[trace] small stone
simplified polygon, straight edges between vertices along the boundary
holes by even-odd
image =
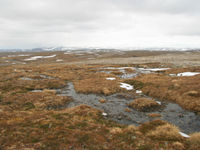
[[[122,118],[122,116],[118,116],[118,120],[121,120]]]
[[[125,110],[126,112],[130,112],[132,111],[128,108],[126,108]]]
[[[184,117],[183,114],[178,114],[179,118],[183,118]]]
[[[104,99],[100,99],[99,102],[102,103],[106,103],[106,100]]]

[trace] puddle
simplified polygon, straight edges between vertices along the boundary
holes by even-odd
[[[99,71],[102,72],[109,74],[113,72],[109,70],[117,70],[115,69],[120,70],[118,71],[122,73],[122,75],[115,75],[118,77],[123,79],[127,79],[135,77],[141,74],[147,74],[154,73],[158,71],[162,71],[170,69],[171,68],[146,68],[148,69],[143,68],[129,67],[108,67],[104,68],[99,68],[104,70]],[[126,70],[124,69],[131,69],[135,72],[131,73],[126,72]]]
[[[74,100],[67,105],[67,107],[73,107],[81,104],[85,104],[101,110],[108,115],[103,116],[110,119],[111,119],[118,122],[118,123],[125,124],[131,124],[138,125],[145,122],[153,120],[153,118],[149,117],[148,114],[151,113],[157,113],[162,115],[162,120],[165,120],[177,126],[184,132],[188,134],[191,133],[200,131],[200,116],[199,116],[192,112],[187,111],[183,109],[178,105],[173,103],[163,102],[162,101],[161,106],[159,110],[152,112],[141,112],[128,107],[127,104],[131,102],[134,98],[125,98],[120,94],[115,94],[108,96],[102,95],[88,94],[84,94],[76,93],[76,92],[72,83],[68,83],[68,85],[63,89],[57,90],[58,94],[64,96],[69,96],[73,98]],[[99,100],[101,99],[105,99],[107,103],[100,103]],[[127,112],[124,110],[128,108],[132,111],[131,112]]]
[[[27,81],[31,80],[35,80],[34,79],[26,77],[22,77],[19,79],[23,80],[27,80]]]
[[[38,75],[42,78],[45,79],[55,79],[55,78],[50,76],[41,74],[42,75]]]
[[[41,75],[43,74],[39,75],[41,77],[37,79],[35,79],[27,77],[22,77],[19,79],[24,80],[34,80],[35,81],[45,79],[56,79],[47,75]]]

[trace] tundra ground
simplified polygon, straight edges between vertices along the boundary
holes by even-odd
[[[169,101],[179,104],[183,108],[200,115],[200,74],[192,76],[178,76],[179,73],[188,72],[200,73],[200,54],[199,52],[149,52],[145,51],[113,52],[108,52],[86,53],[81,51],[76,53],[72,52],[65,52],[13,53],[1,53],[0,64],[0,149],[20,149],[29,150],[51,149],[53,150],[58,149],[62,150],[67,149],[75,150],[90,149],[105,149],[112,150],[133,149],[140,150],[163,149],[191,150],[200,149],[200,133],[192,133],[189,137],[181,135],[179,128],[172,124],[162,120],[162,116],[154,113],[149,114],[153,119],[149,122],[143,123],[138,126],[132,125],[120,124],[107,118],[107,114],[103,111],[86,105],[80,105],[68,108],[68,104],[74,101],[72,97],[64,95],[60,90],[66,87],[67,83],[73,83],[76,93],[103,95],[107,96],[116,94],[125,99],[133,99],[132,103],[124,111],[129,112],[135,109],[141,111],[148,109],[151,110],[151,106],[162,107],[155,101],[142,101],[148,97],[154,99],[158,99],[162,102]],[[142,70],[153,68],[169,68],[164,70],[142,73]],[[101,104],[105,106],[108,100],[105,99]],[[37,59],[37,56],[45,56]]]

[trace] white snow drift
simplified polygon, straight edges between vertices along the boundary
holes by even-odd
[[[194,76],[200,74],[200,72],[185,72],[181,73],[178,73],[177,76]]]
[[[134,87],[130,85],[125,83],[120,83],[120,87],[123,88],[125,88],[127,90],[132,90],[133,88]]]
[[[48,56],[35,56],[25,59],[25,61],[30,61],[39,59],[44,58],[52,58],[56,56],[57,55],[52,55]]]

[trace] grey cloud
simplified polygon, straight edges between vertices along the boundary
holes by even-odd
[[[193,13],[200,14],[200,10],[199,12],[200,6],[200,1],[198,0],[126,0],[122,1],[120,0],[116,0],[115,6],[121,8],[127,9],[133,11],[137,11],[147,13],[158,13],[156,12],[165,13],[173,14],[180,13],[186,14],[190,13],[195,14]]]
[[[33,47],[45,45],[61,45],[70,46],[68,45],[79,46],[85,45],[96,46],[92,44],[99,46],[103,46],[107,44],[109,46],[115,46],[128,44],[133,46],[140,45],[142,40],[147,41],[146,43],[151,43],[153,38],[155,43],[163,37],[163,40],[170,39],[170,36],[186,36],[192,39],[192,36],[195,36],[195,40],[200,38],[200,31],[199,27],[200,23],[200,0],[36,0],[32,1],[28,0],[0,0],[0,47]],[[177,42],[185,42],[183,37],[183,41],[177,39]]]

